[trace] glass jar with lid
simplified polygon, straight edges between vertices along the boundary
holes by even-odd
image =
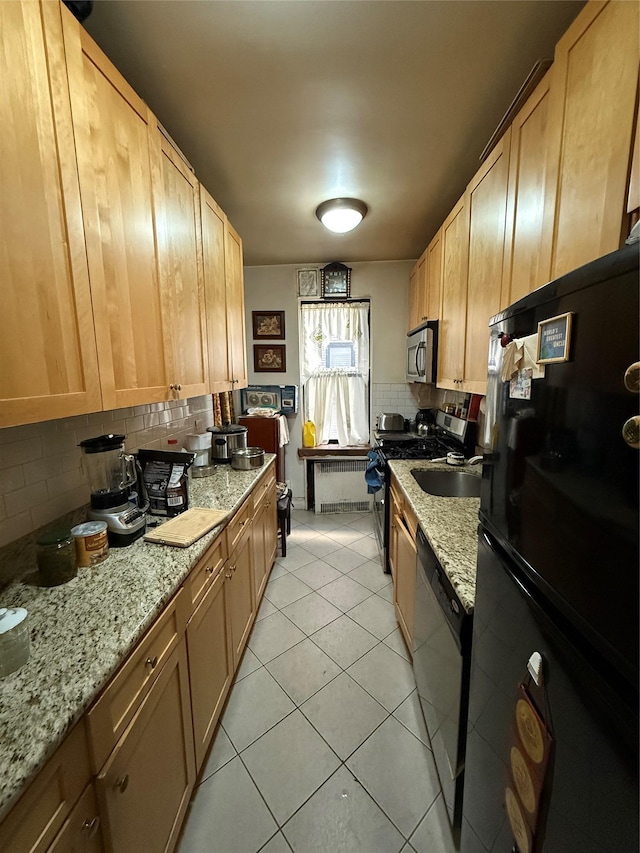
[[[77,576],[76,552],[74,538],[69,530],[54,530],[41,535],[36,539],[36,553],[41,582],[43,586],[55,586],[66,582]]]

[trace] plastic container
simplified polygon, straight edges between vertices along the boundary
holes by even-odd
[[[67,530],[58,530],[41,535],[36,541],[36,554],[41,583],[45,586],[54,586],[62,584],[77,576],[76,550],[73,535]]]
[[[0,608],[0,678],[5,676],[17,670],[28,660],[30,653],[30,643],[28,613],[24,608]]]
[[[316,447],[316,430],[315,425],[311,420],[304,422],[303,429],[303,447]]]
[[[104,561],[109,553],[109,548],[107,530],[107,523],[102,521],[91,521],[76,526],[70,529],[75,541],[76,558],[77,566],[82,567],[91,567]]]

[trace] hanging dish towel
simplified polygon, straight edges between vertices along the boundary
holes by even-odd
[[[381,463],[378,453],[372,450],[367,455],[370,461],[365,473],[365,480],[367,483],[367,490],[368,494],[373,494],[379,490],[384,486],[384,479],[380,470]]]
[[[545,374],[545,366],[536,363],[537,351],[537,333],[523,338],[514,340],[508,344],[504,351],[502,363],[502,381],[509,381],[514,374],[525,369],[532,369],[532,379],[543,378]]]

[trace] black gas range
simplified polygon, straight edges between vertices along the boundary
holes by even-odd
[[[395,460],[411,459],[420,460],[432,460],[446,457],[448,452],[458,452],[470,457],[475,453],[476,431],[476,424],[438,411],[433,436],[418,436],[413,433],[377,432],[375,436],[376,442],[374,449],[378,456],[378,469],[384,480],[384,486],[374,493],[374,503],[373,508],[376,534],[382,555],[384,571],[390,573],[388,558],[389,526],[389,490],[390,472],[387,462]]]

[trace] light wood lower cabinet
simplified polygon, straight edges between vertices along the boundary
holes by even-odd
[[[98,805],[94,787],[91,782],[87,787],[52,844],[48,849],[48,853],[104,853],[103,837],[101,823],[98,811]]]
[[[172,851],[175,845],[196,778],[186,647],[184,636],[170,656],[153,686],[139,708],[97,779],[96,783],[107,848],[112,853],[128,851]]]
[[[255,616],[253,586],[252,540],[248,533],[240,541],[226,563],[225,568],[226,588],[228,595],[228,611],[234,668],[239,662],[251,629]]]
[[[210,585],[187,626],[187,642],[196,763],[196,772],[200,769],[215,730],[216,725],[233,678],[233,660],[230,625],[227,603],[227,580],[223,565],[211,579]]]
[[[268,580],[269,574],[275,560],[277,545],[277,507],[276,482],[274,476],[269,479],[261,496],[255,507],[252,532],[253,552],[253,584],[256,612]]]
[[[55,752],[12,810],[0,824],[0,850],[12,853],[44,853],[56,837],[90,779],[91,773],[85,723],[82,719]]]
[[[392,571],[396,617],[408,649],[412,653],[416,586],[416,563],[417,559],[416,538],[418,522],[416,516],[397,483],[395,476],[392,475],[390,486],[390,507],[389,560]]]

